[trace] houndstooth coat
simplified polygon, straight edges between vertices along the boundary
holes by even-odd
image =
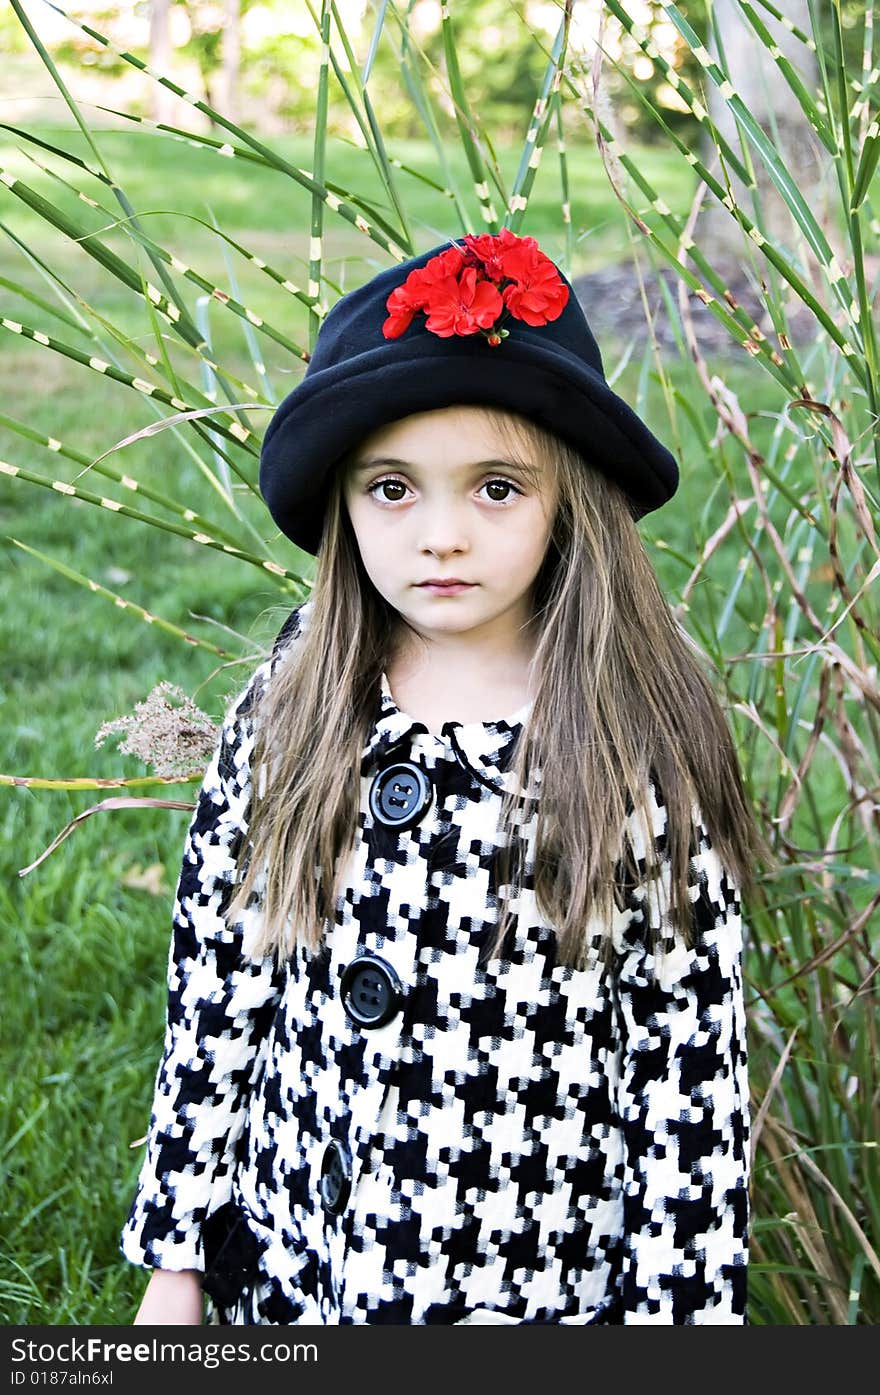
[[[229,710],[189,828],[174,909],[165,1049],[157,1075],[147,1150],[121,1246],[127,1259],[146,1266],[203,1271],[209,1321],[234,1324],[383,1323],[743,1324],[745,1320],[748,1243],[749,1113],[739,894],[703,829],[689,873],[697,936],[689,952],[659,909],[655,882],[636,887],[612,924],[614,963],[576,970],[556,962],[554,930],[541,916],[527,875],[510,950],[480,966],[477,954],[496,921],[496,820],[514,746],[529,707],[495,722],[447,723],[438,735],[397,709],[385,678],[362,764],[358,835],[322,956],[297,952],[280,967],[247,954],[260,917],[260,896],[230,929],[222,918],[248,813],[253,694],[308,622],[308,602],[290,616],[272,654]],[[374,798],[376,782],[402,760],[428,806],[408,828],[386,827]],[[646,923],[663,924],[666,952],[655,960],[643,943]],[[650,810],[662,850],[665,813],[652,784]],[[628,829],[638,856],[644,852],[637,822]],[[593,950],[605,927],[587,927]],[[535,823],[520,830],[531,847]]]

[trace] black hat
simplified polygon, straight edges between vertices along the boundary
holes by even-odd
[[[636,519],[670,500],[678,485],[677,462],[633,410],[607,385],[599,348],[569,281],[531,239],[504,230],[498,235],[466,235],[382,271],[338,300],[323,320],[305,376],[278,406],[266,430],[261,451],[260,488],[275,523],[294,543],[313,555],[319,550],[331,471],[344,455],[377,428],[412,414],[457,404],[491,405],[528,417],[574,446],[588,461],[618,483],[630,499]]]

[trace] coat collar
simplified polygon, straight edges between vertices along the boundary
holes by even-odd
[[[506,717],[492,721],[463,723],[451,720],[444,724],[440,734],[432,735],[424,723],[416,720],[398,708],[391,692],[386,674],[383,670],[371,734],[362,751],[361,773],[366,774],[386,763],[395,751],[413,740],[443,748],[484,784],[502,794],[508,786],[507,773],[513,757],[517,739],[533,705],[531,701]],[[308,627],[313,602],[308,599],[293,610],[276,640],[274,654],[279,655],[284,640],[290,641]],[[540,783],[540,772],[536,771],[533,778],[536,788]],[[400,758],[405,760],[407,752],[401,748]]]
[[[370,737],[362,753],[361,771],[365,774],[385,763],[396,749],[410,743],[415,738],[427,744],[434,743],[449,750],[450,754],[482,782],[502,794],[506,788],[505,775],[513,758],[516,741],[532,706],[531,700],[509,716],[491,721],[462,722],[451,720],[443,724],[440,734],[431,734],[426,726],[399,709],[391,693],[387,675],[383,671],[375,720]],[[401,751],[400,758],[405,760],[407,752]]]

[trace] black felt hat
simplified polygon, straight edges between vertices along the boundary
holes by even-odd
[[[319,550],[331,472],[343,456],[377,428],[415,413],[458,404],[491,405],[528,417],[574,446],[590,463],[617,482],[629,497],[637,519],[670,500],[678,485],[677,462],[630,406],[608,387],[598,346],[569,281],[530,238],[520,238],[504,229],[500,235],[464,236],[384,270],[336,302],[323,321],[304,377],[279,405],[269,423],[261,448],[260,488],[276,525],[297,545],[313,555]]]

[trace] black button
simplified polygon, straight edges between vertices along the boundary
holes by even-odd
[[[374,1028],[382,1026],[394,1017],[401,1008],[404,996],[400,981],[393,967],[380,957],[372,954],[362,954],[348,964],[341,978],[340,989],[343,1005],[348,1017],[362,1028]]]
[[[337,1215],[344,1210],[349,1198],[351,1187],[351,1162],[346,1150],[335,1140],[330,1140],[323,1155],[320,1182],[320,1192],[323,1205],[328,1214]]]
[[[411,762],[400,762],[380,771],[374,778],[369,791],[369,808],[375,822],[387,827],[403,829],[411,827],[421,820],[431,805],[433,795],[431,781],[421,767]]]

